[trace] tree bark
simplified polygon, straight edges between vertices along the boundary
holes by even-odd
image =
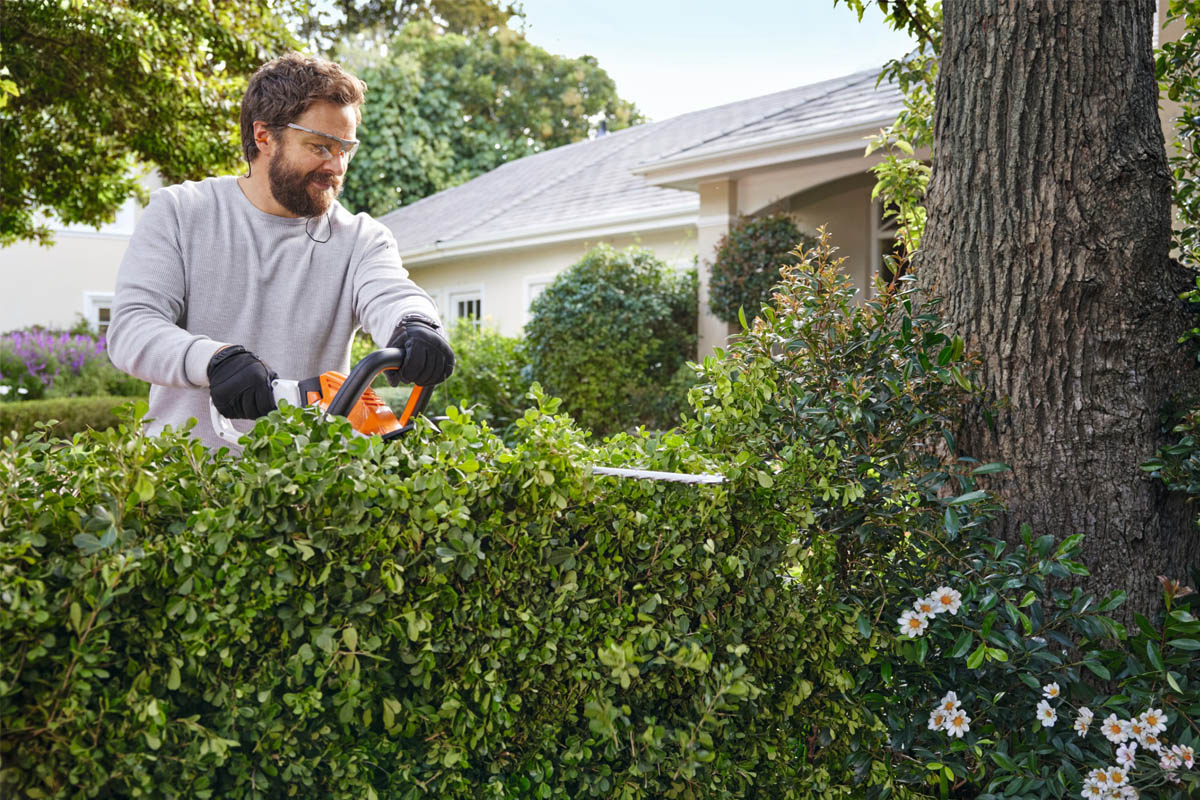
[[[1138,468],[1164,441],[1161,416],[1176,402],[1194,403],[1200,394],[1200,377],[1190,348],[1176,341],[1193,323],[1176,294],[1190,286],[1191,274],[1169,258],[1171,187],[1158,113],[1151,40],[1155,0],[947,0],[936,97],[934,162],[919,272],[927,288],[944,297],[945,316],[982,360],[982,377],[989,396],[1001,403],[993,424],[980,412],[969,414],[957,443],[962,454],[1008,463],[1015,471],[995,486],[1009,507],[999,524],[1005,538],[1016,541],[1021,524],[1030,523],[1036,535],[1084,533],[1083,561],[1092,573],[1084,587],[1101,594],[1118,589],[1130,593],[1125,613],[1154,613],[1161,605],[1157,574],[1187,581],[1189,569],[1200,562],[1200,535],[1184,502]]]

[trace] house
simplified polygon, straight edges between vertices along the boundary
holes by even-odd
[[[484,319],[506,334],[517,334],[525,323],[530,302],[557,275],[597,243],[645,246],[679,269],[711,259],[716,243],[737,217],[785,210],[807,231],[826,223],[857,285],[868,295],[872,276],[893,236],[870,201],[872,159],[863,156],[865,139],[893,120],[902,102],[893,86],[876,86],[876,72],[869,71],[649,123],[511,162],[471,181],[392,212],[381,218],[395,234],[403,259],[417,281],[434,295],[445,317]],[[35,324],[67,326],[81,314],[99,328],[106,324],[117,270],[141,208],[131,199],[112,224],[98,230],[81,227],[59,228],[53,248],[23,242],[0,250],[0,332]],[[727,336],[728,327],[705,312],[700,322],[701,351],[708,351]],[[1179,105],[1163,98],[1160,106],[1165,138],[1172,142]],[[1156,42],[1180,38],[1185,25],[1178,19],[1165,29],[1155,26]],[[1158,0],[1158,22],[1165,20],[1167,0]],[[702,269],[701,294],[707,289]]]
[[[864,158],[865,139],[893,121],[904,101],[892,84],[877,84],[878,71],[872,70],[637,126],[513,161],[460,186],[439,193],[380,217],[395,235],[403,260],[417,282],[434,296],[445,318],[480,317],[507,335],[517,335],[526,321],[530,303],[552,279],[600,241],[619,247],[637,244],[652,250],[667,263],[682,268],[710,259],[719,240],[738,217],[783,210],[809,232],[826,223],[858,286],[868,292],[872,276],[893,236],[870,197],[874,179],[867,169],[879,156]],[[729,328],[707,312],[705,272],[701,270],[701,349],[707,351],[724,340]]]

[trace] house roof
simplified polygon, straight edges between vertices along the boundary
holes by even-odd
[[[574,231],[587,236],[635,223],[637,230],[693,224],[700,203],[696,192],[664,185],[651,174],[656,170],[720,158],[723,153],[740,152],[889,122],[900,109],[903,99],[893,85],[883,84],[875,91],[878,70],[872,70],[678,116],[661,122],[647,123],[510,162],[455,188],[448,189],[382,216],[381,221],[394,233],[401,253],[412,262],[436,259],[441,252],[485,250],[504,242],[512,246]]]

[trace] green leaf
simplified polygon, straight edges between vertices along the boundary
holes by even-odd
[[[971,475],[984,475],[995,474],[1012,470],[1010,466],[1001,462],[992,462],[979,466],[971,471]]]
[[[1145,650],[1148,660],[1155,670],[1162,672],[1164,669],[1164,665],[1162,659],[1161,653],[1157,645],[1152,641],[1147,641]]]
[[[1178,649],[1189,650],[1200,650],[1200,640],[1189,638],[1179,638],[1166,641],[1167,645]]]
[[[103,549],[103,546],[98,538],[94,534],[88,533],[81,533],[74,536],[72,540],[76,547],[82,550],[89,555],[96,553]]]
[[[962,632],[958,637],[955,642],[950,653],[950,658],[961,658],[970,648],[973,638],[972,632],[968,630]]]
[[[984,490],[976,490],[957,496],[945,502],[950,506],[961,506],[976,502],[985,498],[988,493]]]
[[[986,645],[981,643],[969,656],[966,663],[968,669],[977,669],[983,663],[987,650]]]
[[[865,614],[860,613],[856,621],[857,628],[860,634],[864,638],[869,639],[872,632],[872,627],[870,622],[867,618]]]
[[[1082,663],[1094,674],[1104,680],[1111,680],[1111,674],[1109,670],[1099,662],[1090,660],[1086,660]]]

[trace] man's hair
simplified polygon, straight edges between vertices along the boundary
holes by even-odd
[[[257,157],[259,150],[254,138],[253,122],[264,121],[276,137],[288,123],[300,117],[315,101],[327,101],[340,106],[354,105],[357,121],[361,122],[361,107],[366,89],[365,83],[332,61],[291,52],[263,64],[251,77],[241,105],[240,124],[243,154],[248,164]]]

